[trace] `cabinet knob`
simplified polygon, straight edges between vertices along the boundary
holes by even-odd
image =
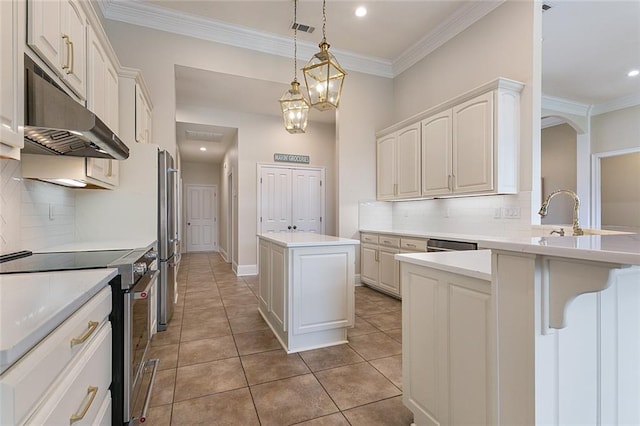
[[[296,224],[295,226],[294,224],[293,229],[296,230],[297,228]]]
[[[290,230],[293,228],[290,226],[288,226],[288,229]]]

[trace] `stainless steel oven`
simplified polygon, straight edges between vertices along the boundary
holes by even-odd
[[[452,251],[477,250],[477,243],[471,242],[458,241],[454,241],[434,239],[428,239],[427,244],[427,252]]]
[[[125,382],[124,412],[129,413],[130,425],[145,421],[150,398],[158,363],[158,359],[146,359],[151,337],[151,315],[152,311],[151,294],[156,283],[156,289],[159,273],[156,269],[144,274],[134,287],[124,294],[124,362],[126,374],[124,378]],[[149,379],[145,381],[145,375],[150,375]]]

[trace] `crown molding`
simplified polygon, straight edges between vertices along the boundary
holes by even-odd
[[[610,112],[615,111],[621,109],[632,107],[640,105],[640,93],[636,93],[607,102],[594,105],[591,111],[591,115],[593,116]]]
[[[110,0],[96,0],[104,18],[153,29],[233,46],[288,58],[292,57],[290,38],[257,31],[250,28],[231,24],[221,21],[197,16],[136,1]],[[340,65],[347,70],[389,78],[395,77],[502,4],[506,0],[488,0],[472,2],[464,8],[459,10],[430,33],[408,49],[393,61],[359,54],[351,51],[332,49],[333,54],[340,58]],[[298,48],[300,57],[310,57],[318,51],[317,46],[311,43],[298,41]]]
[[[418,62],[457,35],[501,5],[506,0],[489,0],[485,1],[476,1],[472,2],[467,6],[458,10],[446,20],[442,22],[432,31],[406,50],[397,58],[393,62],[393,71],[394,77],[400,74]]]
[[[543,129],[566,123],[566,120],[562,118],[553,116],[549,116],[551,117],[542,117],[541,122],[541,128]]]
[[[292,45],[291,38],[262,32],[248,28],[212,19],[204,18],[135,1],[97,0],[101,11],[105,18],[152,29],[186,36],[288,58],[292,58]],[[333,54],[340,58],[340,63],[343,68],[350,70],[390,78],[394,77],[391,62],[383,59],[370,57],[338,49],[332,49]],[[310,57],[317,52],[318,48],[316,44],[298,41],[298,51],[300,57]]]
[[[542,110],[546,109],[575,115],[587,117],[588,116],[591,105],[581,103],[565,99],[549,96],[543,95],[541,105],[542,103]]]

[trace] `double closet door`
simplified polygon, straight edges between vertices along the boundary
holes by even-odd
[[[259,211],[258,226],[259,233],[274,232],[305,232],[324,233],[324,215],[325,193],[324,184],[325,172],[324,168],[258,165],[258,207]]]

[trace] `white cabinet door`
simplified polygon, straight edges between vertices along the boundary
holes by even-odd
[[[95,113],[113,132],[118,133],[119,129],[119,114],[118,110],[119,96],[118,77],[115,68],[107,54],[107,50],[103,46],[92,28],[89,28],[88,49],[87,107]]]
[[[438,424],[494,424],[492,407],[495,381],[494,372],[496,342],[491,327],[491,282],[425,267],[403,263],[401,276],[403,296],[403,402],[413,411],[415,424],[419,426]]]
[[[396,140],[395,133],[381,138],[377,140],[377,200],[387,200],[395,198],[396,192],[396,149],[395,151]]]
[[[459,193],[484,192],[494,190],[493,173],[493,92],[489,92],[454,107],[452,112],[453,116],[452,150],[453,166],[453,184],[454,192]]]
[[[451,177],[452,173],[451,146],[452,140],[451,136],[452,128],[452,113],[450,109],[426,119],[422,121],[421,147],[422,151],[422,195],[427,196],[433,196],[451,193]]]
[[[62,73],[61,69],[63,62],[67,58],[63,58],[63,48],[66,54],[67,45],[62,38],[62,1],[58,0],[49,1],[29,0],[27,5],[28,17],[28,43],[35,52],[55,71],[61,75]]]
[[[87,50],[87,23],[85,15],[80,6],[79,2],[72,0],[63,1],[62,8],[62,17],[63,43],[68,47],[65,49],[66,55],[66,59],[62,66],[65,75],[62,77],[78,96],[86,100],[87,62],[86,54]]]
[[[86,176],[108,184],[108,187],[114,187],[119,185],[119,161],[110,159],[94,158],[86,158]]]
[[[396,173],[396,181],[397,185],[396,198],[411,198],[420,197],[421,193],[421,151],[420,128],[420,123],[415,124],[399,131],[396,138],[396,156],[397,160]]]
[[[360,277],[362,282],[373,285],[377,284],[379,275],[378,272],[378,246],[376,245],[361,244],[361,275]]]
[[[135,86],[135,138],[138,143],[151,143],[151,110],[143,91],[137,83]]]
[[[379,277],[378,286],[382,289],[395,295],[400,295],[399,278],[399,262],[395,260],[395,254],[399,253],[399,249],[390,249],[379,247]]]
[[[1,91],[0,102],[0,157],[6,157],[20,160],[20,150],[24,145],[24,134],[22,125],[24,116],[24,99],[23,40],[20,36],[24,14],[24,3],[17,1],[6,1],[0,1],[0,76],[0,87]]]
[[[325,194],[323,184],[324,170],[311,168],[297,168],[260,166],[259,171],[260,222],[258,227],[261,233],[270,232],[282,232],[297,231],[323,233],[324,229],[323,219]]]

